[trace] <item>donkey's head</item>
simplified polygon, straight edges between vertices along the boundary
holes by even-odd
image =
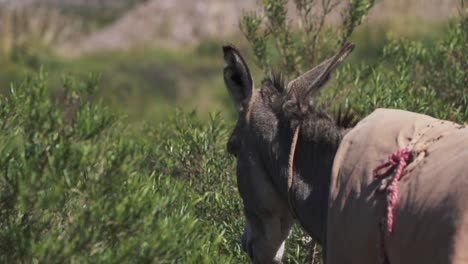
[[[229,93],[238,111],[238,118],[237,123],[229,139],[227,147],[229,152],[237,157],[237,180],[238,188],[244,204],[245,225],[242,243],[244,249],[255,263],[281,263],[284,247],[284,242],[289,235],[293,220],[288,207],[286,181],[287,177],[288,161],[289,149],[294,129],[306,118],[322,118],[323,113],[316,111],[313,106],[311,98],[329,80],[331,71],[351,52],[353,45],[347,44],[338,54],[292,81],[285,88],[280,77],[267,78],[263,81],[260,89],[254,89],[254,83],[249,69],[245,61],[237,49],[231,46],[224,46],[224,80]]]

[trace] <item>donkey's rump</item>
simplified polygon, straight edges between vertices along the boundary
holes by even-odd
[[[383,263],[382,258],[385,254],[391,263],[468,263],[468,128],[448,121],[443,121],[424,115],[398,110],[378,109],[363,120],[344,137],[335,158],[331,182],[327,232],[327,263]],[[378,191],[383,182],[373,177],[373,170],[394,152],[408,147],[414,154],[398,184],[399,195],[395,209],[393,232],[381,232],[379,225],[386,216],[386,192]],[[390,169],[386,172],[391,175],[394,170]]]

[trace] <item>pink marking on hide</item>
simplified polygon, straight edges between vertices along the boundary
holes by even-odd
[[[391,181],[387,188],[387,210],[386,223],[388,232],[391,233],[393,229],[394,215],[394,210],[396,206],[398,199],[398,186],[397,184],[402,175],[403,171],[406,166],[408,161],[410,158],[411,151],[405,148],[397,151],[393,153],[389,156],[388,160],[382,163],[373,170],[373,176],[376,178],[382,178],[382,175],[377,174],[384,168],[389,167],[392,169],[396,167],[391,177]]]

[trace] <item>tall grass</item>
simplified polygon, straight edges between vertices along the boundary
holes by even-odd
[[[19,262],[33,262],[62,263],[68,261],[91,262],[226,263],[233,259],[232,252],[236,252],[231,236],[239,231],[233,224],[239,211],[238,199],[233,199],[233,188],[230,159],[225,153],[221,143],[226,131],[218,117],[213,116],[210,125],[203,125],[192,115],[177,115],[177,121],[151,128],[142,128],[137,135],[123,124],[102,105],[90,103],[87,99],[95,90],[95,79],[81,83],[69,78],[64,80],[65,94],[60,100],[51,100],[44,75],[40,73],[37,78],[25,80],[21,85],[13,87],[8,95],[0,97],[0,204],[0,261],[6,263]]]

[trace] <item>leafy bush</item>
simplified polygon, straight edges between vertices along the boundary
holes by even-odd
[[[225,130],[218,117],[213,116],[211,125],[203,126],[191,115],[175,118],[180,121],[170,125],[164,124],[156,128],[147,128],[138,132],[121,124],[118,117],[113,115],[105,108],[98,104],[89,103],[87,99],[96,89],[96,77],[86,82],[78,82],[66,77],[64,81],[65,95],[51,100],[43,73],[36,78],[29,79],[18,86],[13,86],[9,95],[0,98],[0,167],[2,171],[0,178],[0,262],[12,263],[16,261],[59,263],[68,261],[89,262],[229,263],[232,242],[223,231],[226,222],[233,223],[240,208],[235,199],[231,199],[234,187],[229,172],[225,170],[231,163],[219,143]],[[189,166],[183,173],[189,177],[182,177],[178,172],[185,166]],[[230,232],[238,234],[239,230]],[[188,168],[194,168],[191,173]]]
[[[403,109],[431,115],[443,119],[447,119],[462,123],[468,121],[468,68],[466,63],[468,59],[468,37],[467,33],[468,21],[466,16],[451,23],[445,36],[440,40],[432,45],[403,39],[394,39],[384,47],[383,56],[377,65],[353,65],[349,64],[342,68],[336,78],[336,88],[326,89],[321,99],[322,102],[333,102],[332,105],[346,105],[350,107],[361,117],[365,116],[376,108],[383,107]]]
[[[467,11],[461,7],[459,17],[449,24],[447,31],[440,41],[431,44],[401,39],[394,39],[384,47],[381,57],[375,65],[361,64],[346,65],[340,69],[333,86],[326,89],[318,100],[326,108],[336,109],[340,106],[351,107],[358,117],[363,117],[375,109],[381,107],[398,108],[427,114],[440,118],[463,122],[468,121],[468,94],[467,90],[468,76],[467,58],[468,42],[468,18]],[[297,11],[300,21],[299,26],[288,22],[286,0],[264,0],[262,13],[246,13],[241,19],[241,28],[252,47],[257,63],[266,73],[274,67],[290,78],[298,75],[338,50],[339,46],[347,40],[374,4],[374,1],[349,1],[347,8],[342,11],[343,23],[341,27],[324,30],[323,21],[339,2],[323,1],[321,6],[314,0],[295,1]],[[277,66],[266,58],[276,54],[282,63]],[[270,38],[274,45],[269,45]]]
[[[312,65],[316,64],[329,56],[345,43],[357,26],[359,26],[376,1],[372,0],[352,0],[346,1],[347,5],[341,9],[342,21],[341,25],[337,27],[326,26],[325,22],[332,12],[336,12],[341,5],[345,2],[341,0],[325,0],[321,1],[311,0],[294,0],[296,10],[287,10],[287,0],[264,0],[260,12],[248,12],[241,17],[240,28],[251,45],[259,67],[266,72],[270,70],[272,62],[268,50],[273,49],[279,56],[280,64],[277,66],[282,73],[289,77],[295,77]],[[287,15],[294,11],[298,14],[297,23],[292,23]]]

